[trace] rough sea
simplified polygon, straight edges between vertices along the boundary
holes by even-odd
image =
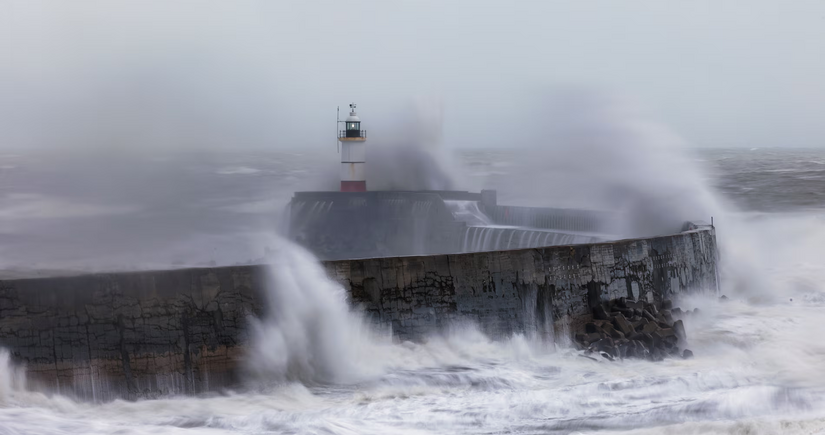
[[[480,150],[450,153],[447,166],[454,189],[496,188],[502,204],[621,208],[638,216],[626,226],[629,234],[681,219],[715,220],[722,259],[721,292],[730,299],[721,303],[715,294],[682,298],[675,305],[702,312],[685,323],[693,360],[596,362],[582,357],[564,342],[549,345],[520,336],[490,339],[470,324],[457,326],[418,343],[394,342],[387,331],[373,330],[357,312],[350,312],[339,288],[325,279],[314,258],[277,237],[284,206],[294,190],[334,189],[335,152],[169,153],[100,156],[36,153],[0,155],[0,267],[5,277],[97,271],[266,262],[291,271],[291,279],[271,283],[270,290],[299,310],[287,319],[259,319],[249,358],[254,388],[199,397],[178,397],[133,402],[83,403],[26,389],[23,368],[10,363],[8,353],[0,349],[0,434],[501,434],[634,433],[643,434],[809,434],[825,432],[825,150],[777,149],[698,149],[660,152],[618,141],[565,154],[547,150]],[[317,328],[334,338],[326,345],[293,339],[309,328]],[[411,172],[414,178],[433,169],[425,164]]]

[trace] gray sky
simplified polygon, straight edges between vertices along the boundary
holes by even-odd
[[[555,93],[570,87],[622,94],[644,106],[646,115],[667,125],[695,146],[822,146],[825,136],[825,1],[604,1],[586,0],[517,2],[459,1],[72,1],[0,0],[0,149],[89,146],[118,149],[135,147],[310,148],[334,147],[332,118],[336,107],[356,100],[367,130],[378,135],[398,134],[406,120],[424,111],[443,112],[444,143],[451,147],[509,147],[537,141]]]

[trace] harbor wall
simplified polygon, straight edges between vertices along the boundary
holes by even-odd
[[[178,394],[195,394],[239,385],[239,370],[249,339],[249,317],[264,315],[269,269],[264,266],[229,267],[85,275],[81,276],[0,281],[0,346],[9,349],[15,362],[25,365],[30,387],[96,401]],[[714,230],[707,226],[675,235],[592,244],[463,254],[342,260],[322,262],[329,276],[347,288],[352,304],[364,310],[376,324],[389,327],[400,340],[415,340],[458,322],[475,321],[484,332],[495,338],[521,332],[548,340],[564,340],[591,318],[591,307],[600,301],[624,296],[656,302],[686,292],[717,290],[717,254]]]

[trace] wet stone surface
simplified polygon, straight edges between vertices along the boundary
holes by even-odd
[[[666,299],[657,303],[629,300],[623,297],[597,303],[593,308],[593,320],[584,325],[584,331],[574,335],[576,345],[584,351],[584,356],[593,357],[597,355],[612,361],[619,359],[632,358],[660,361],[667,357],[692,358],[694,353],[687,349],[680,349],[687,341],[683,320],[674,320],[673,311],[683,312],[678,308],[673,309],[672,300]]]

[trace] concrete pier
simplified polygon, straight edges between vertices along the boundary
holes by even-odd
[[[174,394],[194,394],[238,385],[238,367],[249,341],[248,317],[262,315],[267,269],[264,265],[143,272],[99,274],[59,278],[0,280],[0,346],[9,349],[15,362],[25,364],[31,387],[97,401],[119,398],[138,398]],[[491,337],[503,337],[517,331],[553,340],[572,333],[592,317],[590,308],[599,301],[624,297],[656,301],[686,292],[717,291],[717,253],[714,229],[692,226],[692,230],[668,236],[579,245],[478,253],[324,261],[328,275],[348,289],[352,304],[362,307],[375,323],[391,327],[397,338],[414,340],[456,321],[474,321]]]

